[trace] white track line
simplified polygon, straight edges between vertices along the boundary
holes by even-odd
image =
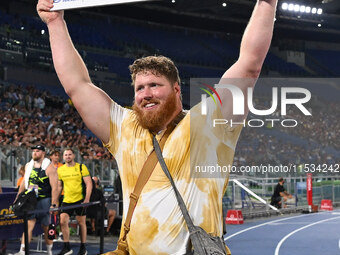
[[[291,219],[296,218],[307,216],[318,215],[328,213],[326,212],[321,212],[317,214],[307,214],[295,216],[285,218],[271,221],[254,226],[244,229],[231,235],[224,238],[225,241],[232,238],[233,237],[250,230],[260,227],[270,224],[287,220]],[[331,214],[333,214],[337,211],[335,211]]]
[[[335,217],[319,221],[315,222],[300,228],[295,230],[288,234],[283,238],[281,240],[278,244],[275,250],[275,255],[279,255],[279,252],[280,248],[284,241],[294,234],[302,230],[314,225],[318,224],[335,219],[340,218],[340,216],[336,217]]]
[[[302,217],[310,215],[308,214],[303,214],[305,215],[294,216],[281,219],[271,221],[254,226],[244,229],[231,235],[226,237],[227,238],[224,238],[225,241],[235,236],[250,230],[267,225],[278,222],[283,221],[290,219]]]

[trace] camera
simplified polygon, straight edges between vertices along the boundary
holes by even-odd
[[[48,234],[48,239],[50,240],[54,240],[56,237],[56,228],[55,224],[51,223],[50,225],[49,223]]]

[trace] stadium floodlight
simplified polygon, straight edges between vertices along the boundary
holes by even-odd
[[[288,6],[288,10],[291,11],[295,10],[294,9],[294,4],[290,3]]]
[[[320,15],[323,13],[323,9],[322,8],[312,7],[304,5],[297,4],[293,3],[283,2],[281,6],[282,10],[284,11],[288,11],[298,13],[316,14]]]
[[[227,3],[223,2],[222,5],[224,7],[228,6],[227,5]]]
[[[322,27],[322,24],[320,23],[319,22],[318,27]]]
[[[300,12],[304,13],[306,9],[307,8],[303,5],[301,5],[300,8]]]

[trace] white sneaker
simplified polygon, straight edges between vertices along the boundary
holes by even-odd
[[[25,251],[20,250],[20,251],[12,255],[25,255]]]

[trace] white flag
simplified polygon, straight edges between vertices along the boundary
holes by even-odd
[[[149,1],[147,0],[54,0],[54,7],[50,10],[53,11],[62,10],[79,8],[90,7],[108,5],[119,4],[136,2]]]

